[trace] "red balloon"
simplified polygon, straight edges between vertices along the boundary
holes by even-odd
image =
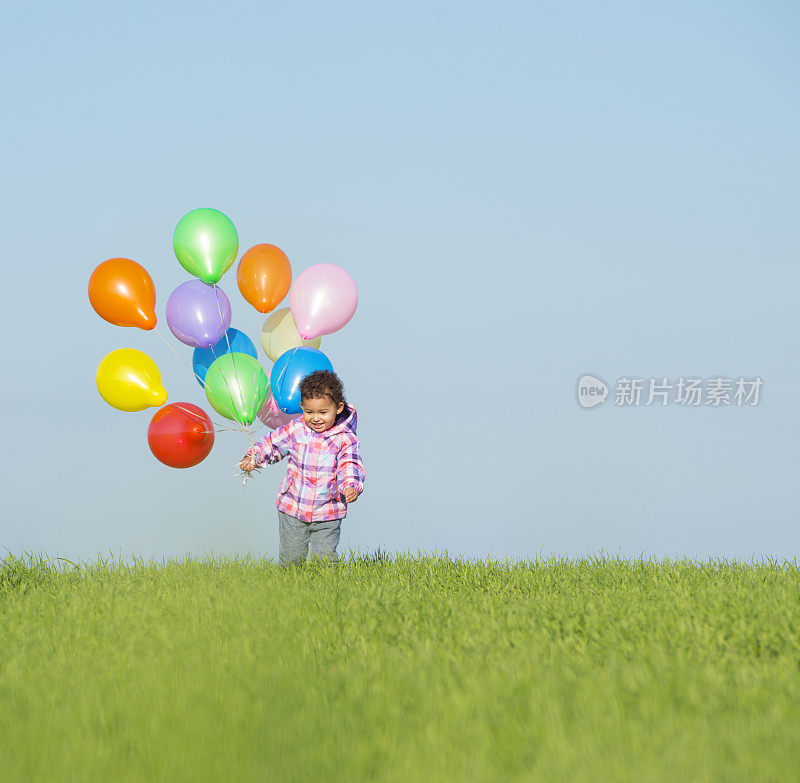
[[[204,410],[190,403],[179,402],[166,405],[155,413],[148,428],[148,441],[151,451],[159,461],[173,468],[189,468],[203,461],[211,451],[214,441],[214,430],[212,422]]]

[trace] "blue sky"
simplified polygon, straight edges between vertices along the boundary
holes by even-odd
[[[93,379],[98,360],[115,347],[139,347],[158,362],[171,400],[208,405],[192,376],[155,335],[105,324],[90,308],[85,288],[92,269],[105,258],[128,255],[146,265],[156,284],[163,333],[165,299],[188,276],[175,260],[170,241],[176,221],[191,208],[210,205],[227,213],[238,227],[241,252],[260,241],[280,245],[297,273],[318,262],[344,266],[359,284],[359,310],[347,327],[322,342],[357,408],[367,488],[343,525],[341,547],[517,558],[590,553],[793,558],[800,547],[796,443],[800,429],[798,335],[799,7],[791,3],[270,4],[137,3],[22,6],[6,9],[3,84],[4,381],[0,395],[4,415],[2,546],[78,557],[111,553],[162,557],[190,553],[277,553],[276,493],[285,462],[242,488],[229,469],[247,445],[237,433],[220,433],[211,456],[194,470],[172,471],[153,459],[145,439],[151,412],[127,414],[110,409],[98,396]],[[575,383],[585,373],[603,378],[762,377],[764,384],[756,407],[578,406]],[[233,325],[257,339],[263,318],[242,299],[231,271],[220,282],[233,303]]]

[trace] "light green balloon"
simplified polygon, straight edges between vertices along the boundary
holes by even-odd
[[[233,223],[223,212],[210,208],[199,208],[189,212],[179,221],[174,231],[173,244],[175,254],[180,264],[190,273],[209,285],[219,281],[223,274],[231,267],[237,256],[239,243],[237,231]]]
[[[215,360],[209,368],[205,378],[205,390],[208,401],[216,411],[225,417],[246,426],[252,423],[268,397],[269,389],[269,381],[265,370],[258,360],[247,354],[236,352],[224,354]]]

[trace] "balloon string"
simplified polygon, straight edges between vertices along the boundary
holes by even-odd
[[[233,403],[233,385],[229,379],[227,374],[223,368],[224,364],[220,364],[219,367],[221,373],[230,397],[233,409],[233,418],[241,427],[242,431],[246,431],[243,422],[238,420],[237,416],[236,407]],[[214,357],[215,361],[222,357],[217,357],[213,345],[209,349]],[[234,366],[234,373],[235,371],[235,360],[232,356],[231,361]],[[229,354],[233,353],[229,350]]]
[[[266,401],[266,397],[260,404],[258,410],[255,411],[256,415],[252,424],[251,437],[261,427],[262,423],[258,414],[260,413],[261,408]],[[258,369],[262,366],[259,361],[258,367],[254,368],[253,387],[253,399],[251,402],[251,406],[255,409],[257,393],[256,378],[258,373]],[[269,396],[269,379],[267,376],[267,399]]]
[[[289,359],[284,365],[279,375],[276,385],[279,391],[279,396],[283,396],[283,391],[281,388],[281,382],[284,374],[299,347],[302,346],[295,346]],[[276,403],[277,406],[277,400]]]
[[[248,451],[252,452],[253,447],[254,445],[253,436],[252,432],[248,432],[249,441],[250,445]],[[243,486],[246,486],[247,480],[249,477],[249,473],[244,476],[243,482]]]
[[[244,403],[241,386],[238,377],[235,357],[231,356],[231,361],[233,368],[234,376],[236,383],[236,392],[241,408],[241,415],[242,419],[239,423],[245,428],[244,420],[245,416]],[[215,298],[217,303],[220,322],[224,325],[219,298],[219,289],[215,282],[212,285],[215,292]],[[230,341],[228,337],[228,329],[225,329],[225,337],[229,354],[233,353],[231,347]],[[231,388],[229,384],[229,393]]]
[[[201,378],[193,368],[181,357],[170,343],[166,340],[157,327],[154,327],[154,331],[181,362],[193,373],[204,389],[207,388],[203,378]]]
[[[279,374],[278,381],[277,379],[276,386],[279,391],[279,396],[282,396],[282,390],[280,389],[280,385],[284,374],[296,352],[301,346],[295,346],[290,357],[287,361]],[[254,432],[257,432],[264,423],[260,421]],[[270,411],[268,417],[271,421],[272,415]],[[277,400],[276,405],[277,407]]]
[[[258,391],[258,387],[256,383],[256,377],[257,379],[259,369],[263,369],[260,363],[256,360],[258,365],[254,367],[253,373],[252,384],[253,393],[250,408],[255,410]],[[252,437],[253,433],[258,430],[261,423],[258,414],[260,410],[260,405],[259,409],[255,411],[255,417],[248,429]]]
[[[231,401],[233,415],[233,419],[242,427],[242,431],[244,431],[244,422],[239,420],[238,415],[234,401],[234,385],[230,380],[222,363],[219,368]],[[210,349],[215,360],[219,359],[213,349],[215,346],[210,346],[209,351]],[[235,360],[232,356],[231,361],[232,362],[235,376]],[[230,349],[230,344],[228,344],[229,348],[229,354],[233,352]],[[226,338],[227,336],[227,329],[226,331]]]
[[[297,351],[302,345],[293,347],[292,354],[285,364],[280,373],[276,385],[279,390],[280,388],[280,384],[288,366]],[[255,434],[259,432],[262,427],[270,426],[257,417],[258,424],[252,429],[247,430],[250,437],[251,447],[252,447]],[[272,420],[272,413],[268,411],[267,419]],[[254,406],[255,402],[255,383],[254,385],[254,397],[252,403]],[[249,474],[243,479],[243,485],[245,485]]]
[[[294,346],[290,359],[286,362],[279,375],[276,386],[280,389],[280,384],[284,374],[296,352],[302,345],[303,338],[301,338],[301,346]],[[253,423],[255,426],[252,430],[253,435],[261,429],[266,424],[257,416]],[[256,390],[255,378],[257,373],[257,369],[254,370],[253,385],[253,397],[251,401],[251,407],[255,407],[257,388]],[[272,417],[270,413],[267,418],[272,419]],[[249,428],[247,432],[252,432]],[[256,425],[256,419],[258,422]]]
[[[239,475],[243,476],[242,486],[246,486],[248,480],[251,476],[252,471],[242,471]],[[248,452],[252,452],[254,441],[252,432],[248,431],[250,446]],[[260,468],[254,468],[254,470],[260,470]]]
[[[164,337],[157,327],[154,327],[154,331],[182,363],[193,373],[204,389],[207,388],[203,378],[201,378],[177,352],[174,348]],[[243,427],[239,427],[237,431],[244,431]],[[223,427],[220,429],[233,429],[235,428]]]
[[[196,423],[205,425],[205,422],[199,415],[188,409],[183,407],[177,403],[173,403],[172,405],[183,412],[191,420]],[[208,416],[217,431],[242,431],[237,427],[231,427],[225,424],[215,421]]]

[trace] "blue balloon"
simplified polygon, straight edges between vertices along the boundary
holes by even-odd
[[[230,352],[235,353],[244,353],[258,359],[258,355],[254,344],[246,334],[234,328],[229,328],[226,333],[216,344],[209,348],[196,348],[193,353],[193,369],[201,386],[204,387],[204,381],[209,368],[214,361],[221,356]]]
[[[273,398],[282,412],[289,414],[296,414],[301,412],[301,403],[299,387],[301,381],[304,377],[317,370],[324,370],[333,371],[332,363],[322,351],[312,347],[303,346],[291,349],[283,353],[277,360],[273,366],[270,378],[270,386]]]

